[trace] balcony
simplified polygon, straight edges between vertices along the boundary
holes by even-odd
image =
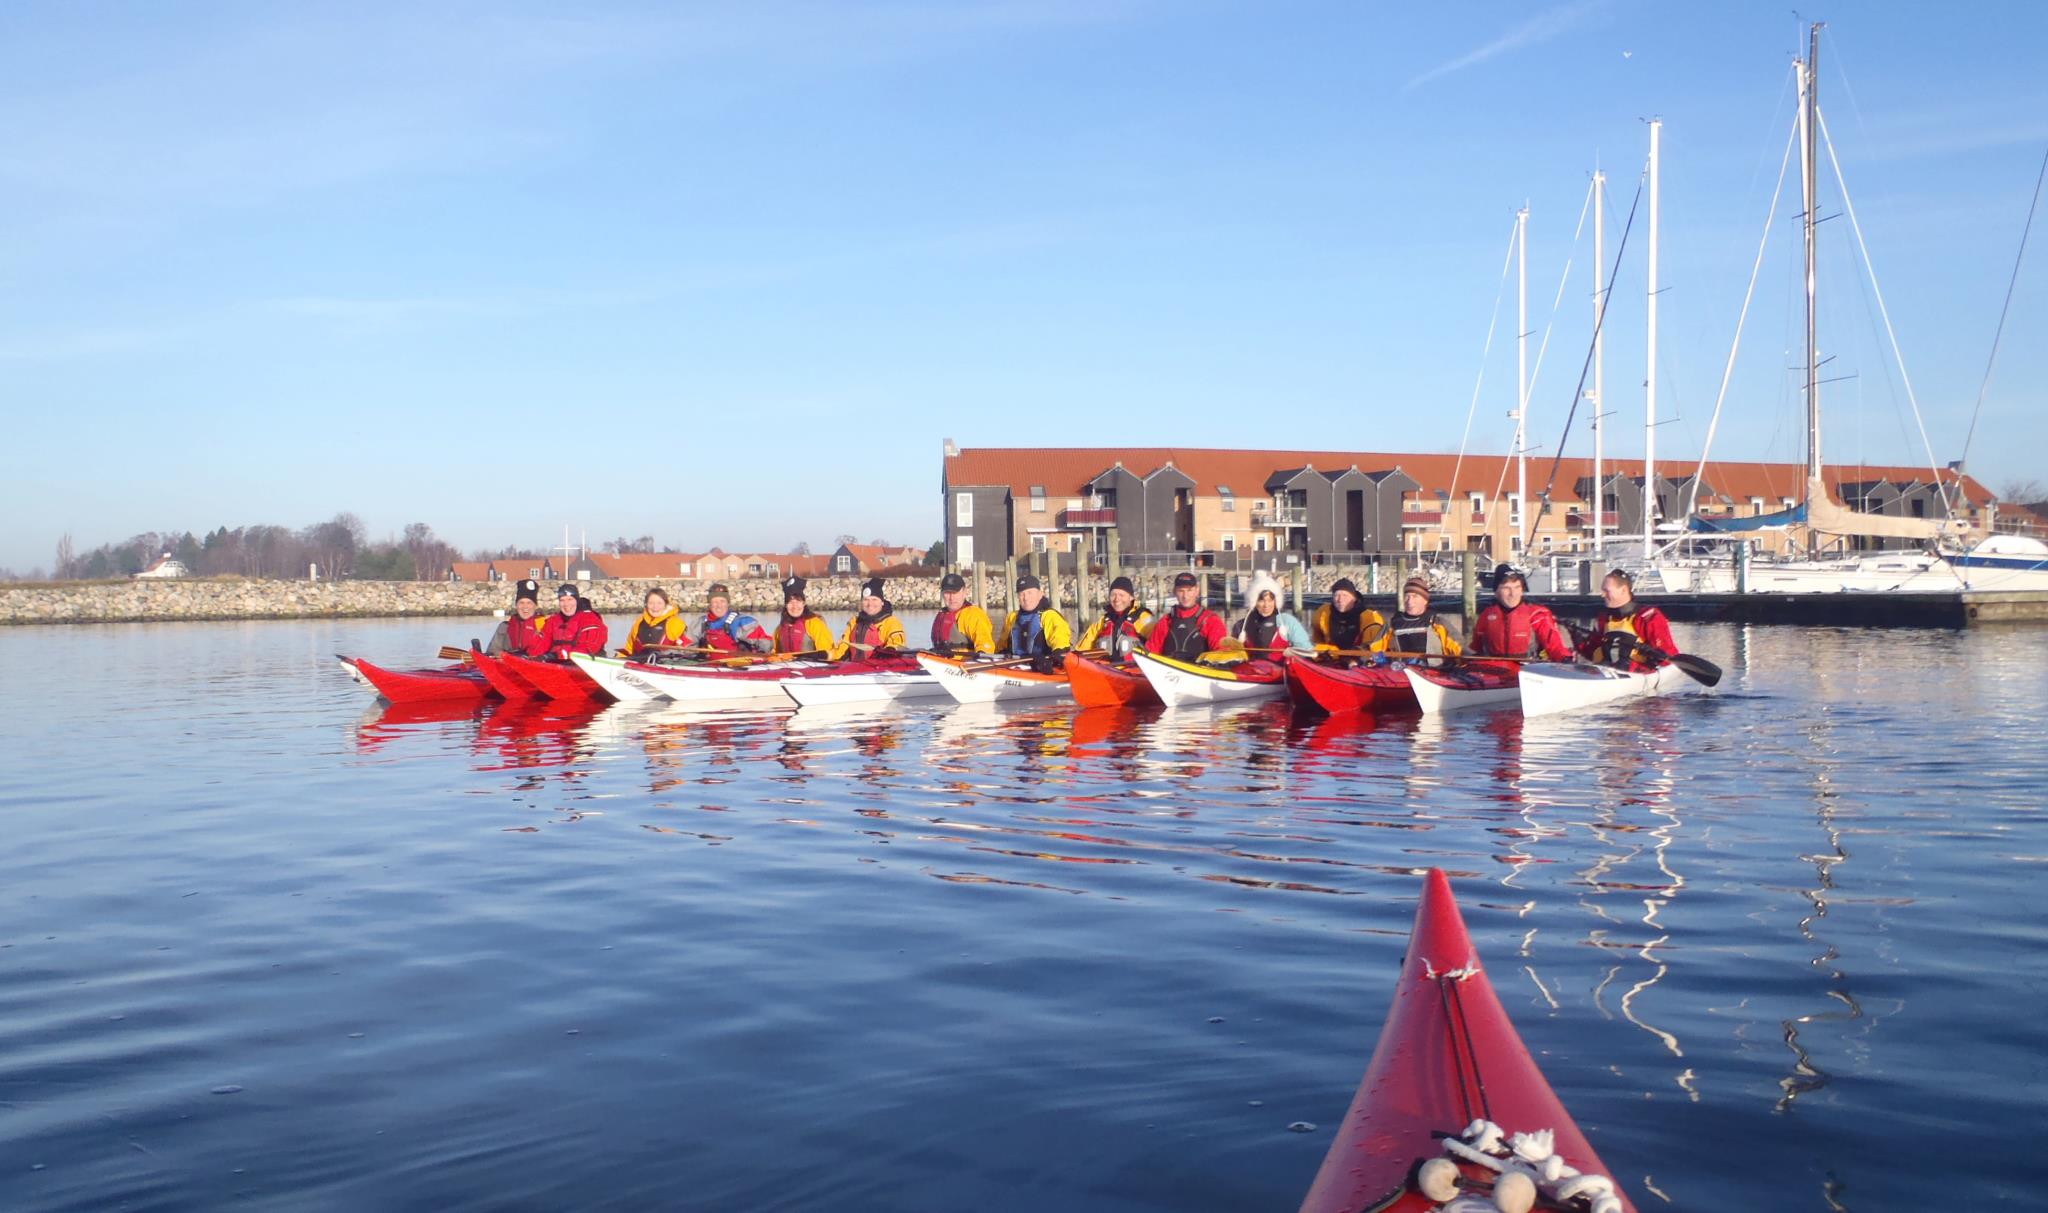
[[[1063,529],[1113,527],[1117,525],[1117,507],[1095,507],[1091,508],[1067,508],[1060,511],[1057,524]]]
[[[1487,511],[1480,509],[1471,510],[1470,525],[1477,527],[1486,525],[1487,519]]]
[[[1594,515],[1589,511],[1574,510],[1566,512],[1566,528],[1591,528],[1594,524]],[[1606,511],[1598,515],[1598,525],[1607,530],[1618,526],[1618,513],[1613,511]]]
[[[1255,506],[1252,513],[1253,525],[1275,528],[1306,527],[1308,523],[1307,506],[1266,506],[1262,503]]]
[[[1402,514],[1402,527],[1441,527],[1444,516],[1442,511],[1407,511]]]

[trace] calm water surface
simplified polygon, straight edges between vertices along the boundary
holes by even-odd
[[[0,1205],[8,1209],[528,1208],[1235,1210],[1292,1208],[1308,1185],[1378,1036],[1424,867],[1448,869],[1501,995],[1565,1101],[1643,1208],[1792,1210],[2040,1207],[2048,973],[2044,634],[1688,628],[1680,640],[1731,669],[1723,688],[1573,720],[1293,721],[1282,707],[1112,713],[914,707],[831,713],[380,709],[331,659],[337,650],[408,665],[468,631],[425,621],[0,629],[0,675],[13,690],[0,792]]]

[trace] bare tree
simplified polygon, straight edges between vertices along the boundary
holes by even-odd
[[[2029,504],[2048,500],[2048,485],[2038,478],[2012,478],[2004,481],[1999,491],[1999,499],[2004,502],[2015,504]]]
[[[799,542],[790,548],[790,554],[802,556],[807,556],[812,554],[811,546],[806,542]]]
[[[76,561],[71,533],[65,532],[57,541],[54,564],[53,577],[57,579],[68,579],[74,576],[74,568]]]

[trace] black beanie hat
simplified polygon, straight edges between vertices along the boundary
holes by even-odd
[[[785,599],[789,598],[804,599],[807,584],[804,578],[800,576],[792,576],[783,582],[782,588]]]
[[[1349,577],[1343,577],[1336,580],[1330,588],[1333,595],[1340,590],[1348,591],[1354,595],[1358,595],[1358,591],[1354,582]]]
[[[580,597],[579,592],[576,586],[568,583],[564,583],[558,588],[557,597]]]
[[[885,598],[885,583],[882,577],[872,577],[862,584],[862,597],[871,596],[877,598]]]
[[[534,601],[537,605],[540,587],[536,581],[528,579],[517,582],[515,594],[515,603],[521,600]]]
[[[1510,579],[1520,581],[1526,590],[1527,584],[1526,575],[1521,569],[1510,563],[1501,563],[1494,569],[1494,585],[1497,589],[1502,582]]]
[[[1118,576],[1112,580],[1108,588],[1111,591],[1122,590],[1135,596],[1135,585],[1128,576]]]
[[[730,597],[729,589],[723,582],[713,582],[707,592],[707,598]]]

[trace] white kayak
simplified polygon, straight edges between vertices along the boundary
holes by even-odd
[[[1651,672],[1640,673],[1591,664],[1535,663],[1522,666],[1519,683],[1519,695],[1524,715],[1532,716],[1592,707],[1623,699],[1668,693],[1685,685],[1690,680],[1684,671],[1669,663]]]
[[[789,679],[776,684],[792,700],[804,707],[857,703],[875,703],[891,701],[947,698],[947,691],[934,676],[924,672],[892,671],[888,672],[856,673]]]
[[[649,702],[666,698],[658,689],[627,669],[628,662],[621,658],[576,654],[571,654],[571,660],[604,690],[620,702]]]
[[[1410,665],[1404,671],[1423,714],[1430,715],[1471,708],[1514,704],[1520,701],[1520,690],[1514,682],[1504,686],[1456,686],[1426,676]]]
[[[1287,692],[1284,668],[1275,663],[1264,661],[1248,661],[1233,665],[1211,666],[1185,662],[1153,654],[1141,649],[1134,653],[1138,667],[1166,706],[1231,702],[1284,697]]]
[[[988,663],[958,660],[920,653],[916,659],[945,693],[960,703],[1005,703],[1041,699],[1060,699],[1069,696],[1069,680],[1063,671],[1053,674],[1039,674],[1024,666],[988,670]]]
[[[697,665],[689,666],[659,666],[628,661],[624,663],[623,672],[643,682],[657,694],[681,704],[701,704],[768,700],[787,703],[782,687],[784,681],[796,679],[804,669],[816,668],[811,663],[797,662],[731,667]]]

